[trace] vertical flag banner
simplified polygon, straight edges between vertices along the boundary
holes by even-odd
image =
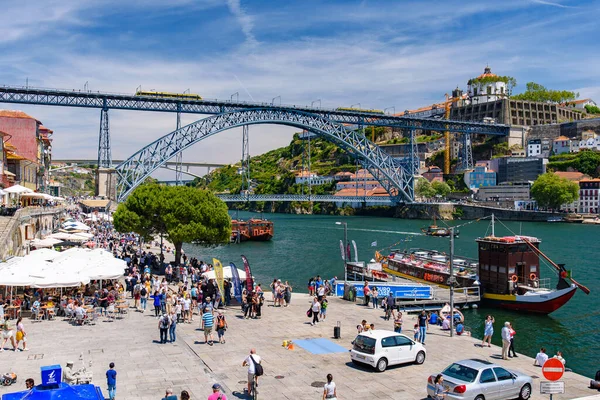
[[[358,262],[358,255],[356,242],[353,240],[352,239],[352,243],[354,250],[355,258],[355,262]]]
[[[213,259],[213,263],[216,281],[221,294],[223,297],[223,301],[224,299],[224,280],[223,267],[221,263],[218,259],[214,258]]]
[[[247,259],[244,255],[241,255],[244,264],[246,276],[246,287],[247,291],[251,292],[253,289],[253,283],[251,271],[249,263]]]
[[[239,275],[238,270],[234,263],[230,263],[231,272],[232,278],[232,283],[234,290],[234,297],[240,302],[242,301],[241,290],[241,283]]]
[[[342,240],[340,240],[340,246],[341,256],[342,260],[346,260],[345,256],[344,247]]]

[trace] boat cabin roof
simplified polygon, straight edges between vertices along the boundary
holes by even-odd
[[[484,242],[498,244],[504,244],[508,245],[517,243],[520,244],[524,244],[526,240],[532,243],[541,243],[541,240],[535,237],[529,236],[517,235],[519,236],[507,236],[501,237],[489,236],[481,238],[476,239],[477,242]]]

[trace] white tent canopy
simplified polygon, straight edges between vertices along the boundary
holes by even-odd
[[[50,248],[59,243],[63,242],[64,241],[59,239],[53,238],[47,238],[43,239],[35,239],[30,242],[30,245],[34,246],[37,248]]]
[[[33,193],[33,190],[30,189],[22,186],[20,185],[14,185],[4,189],[5,192],[8,193],[20,194],[25,193]]]
[[[112,254],[100,249],[92,250],[73,248],[61,253],[53,250],[45,249],[36,250],[24,257],[16,257],[4,263],[0,263],[0,285],[13,286],[26,286],[47,288],[52,287],[71,287],[89,283],[90,280],[103,279],[116,279],[122,276],[126,267],[126,261],[114,258]]]

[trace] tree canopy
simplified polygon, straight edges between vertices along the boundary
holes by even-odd
[[[539,102],[562,103],[574,100],[579,97],[579,94],[574,92],[563,90],[556,90],[548,89],[542,85],[534,82],[528,82],[526,85],[526,91],[517,95],[512,96],[513,99],[520,100]]]
[[[556,210],[560,208],[562,205],[571,203],[575,201],[579,198],[579,187],[577,183],[568,180],[560,177],[552,172],[548,172],[538,177],[531,188],[531,195],[537,202],[539,206]]]
[[[217,244],[229,241],[231,233],[231,224],[226,204],[208,191],[189,187],[177,186],[166,186],[150,183],[139,186],[125,201],[119,205],[114,215],[114,221],[115,229],[120,232],[135,232],[148,239],[157,234],[163,234],[175,246],[175,260],[178,265],[180,261],[182,244],[186,242],[199,242],[205,244]]]
[[[432,198],[438,195],[442,197],[446,197],[451,191],[450,187],[447,183],[443,182],[435,181],[431,184],[426,178],[420,178],[417,182],[415,186],[415,192],[417,196],[424,198]]]

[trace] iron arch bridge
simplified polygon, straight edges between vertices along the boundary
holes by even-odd
[[[115,167],[117,176],[116,193],[117,201],[122,201],[155,170],[182,151],[202,140],[225,130],[252,124],[277,124],[291,126],[309,131],[325,138],[335,143],[354,157],[362,161],[374,177],[388,192],[395,202],[412,202],[414,198],[414,190],[412,168],[401,164],[364,136],[339,123],[319,115],[293,110],[266,108],[258,108],[214,115],[197,121],[172,132],[146,146]]]

